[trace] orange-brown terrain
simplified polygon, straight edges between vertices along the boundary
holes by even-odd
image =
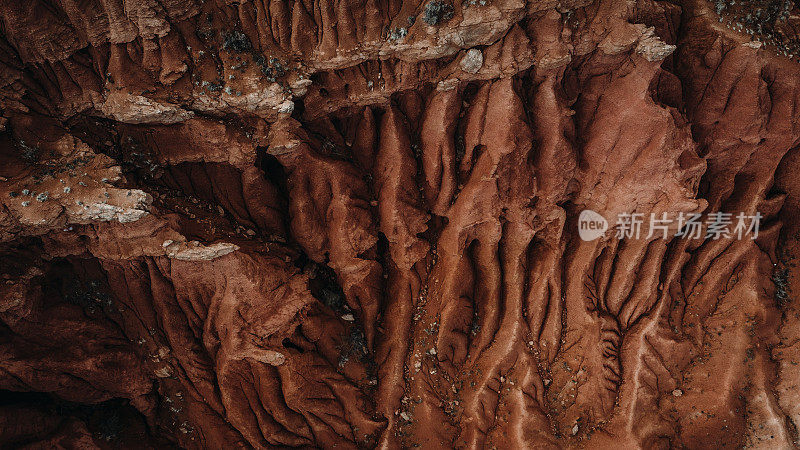
[[[797,448],[800,419],[800,144],[800,8],[785,0],[0,0],[0,448],[332,448],[517,449],[550,448]],[[620,213],[714,213],[762,215],[758,236],[618,238],[613,231]],[[596,241],[579,238],[579,214],[589,208],[610,221],[610,229]]]

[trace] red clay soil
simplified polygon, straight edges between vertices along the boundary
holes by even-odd
[[[637,448],[794,448],[800,445],[800,268],[800,10],[789,0],[738,2],[727,0],[428,0],[0,0],[0,448],[422,448],[426,449]],[[759,236],[616,237],[619,214],[713,214],[761,214]],[[579,215],[587,208],[609,220],[609,231],[594,241],[579,237]]]

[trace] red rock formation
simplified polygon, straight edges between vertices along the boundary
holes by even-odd
[[[0,446],[32,448],[409,448],[689,448],[728,447],[789,448],[800,446],[800,350],[797,252],[800,247],[800,34],[800,9],[786,0],[629,0],[362,2],[299,1],[1,0],[0,16]],[[613,231],[621,214],[701,214],[704,221],[719,212],[762,216],[758,238],[714,237],[646,236],[619,239]],[[587,208],[611,221],[600,239],[582,240],[578,217]]]

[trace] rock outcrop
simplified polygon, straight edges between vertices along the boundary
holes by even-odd
[[[31,448],[674,448],[793,448],[800,445],[800,270],[796,264],[800,243],[800,9],[789,0],[483,0],[408,2],[301,0],[0,0],[0,447]],[[624,218],[692,216],[709,227],[695,234],[681,222],[660,228],[645,218],[640,236],[618,234]],[[759,218],[759,227],[711,233],[724,217]],[[580,234],[581,216],[604,222],[595,240]]]

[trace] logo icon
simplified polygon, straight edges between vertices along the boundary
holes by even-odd
[[[578,219],[578,230],[580,238],[585,241],[592,241],[604,235],[608,228],[608,222],[603,216],[596,212],[588,209],[581,212]]]

